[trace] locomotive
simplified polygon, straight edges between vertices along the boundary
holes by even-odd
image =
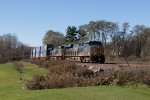
[[[104,47],[103,47],[101,42],[97,41],[86,41],[86,42],[70,44],[62,45],[56,47],[52,46],[54,45],[48,44],[44,46],[36,47],[31,50],[31,59],[38,59],[55,60],[69,60],[85,62],[97,62],[104,63],[105,61],[104,51]]]

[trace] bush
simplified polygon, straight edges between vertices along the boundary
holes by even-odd
[[[26,87],[29,89],[38,89],[55,88],[61,88],[68,87],[79,86],[83,86],[81,85],[88,86],[86,85],[90,83],[86,82],[88,81],[90,82],[87,77],[89,77],[93,75],[94,75],[94,73],[86,68],[80,67],[82,66],[77,66],[75,63],[67,61],[59,61],[59,64],[58,61],[49,61],[43,62],[43,64],[39,61],[38,62],[38,63],[37,62],[37,59],[36,61],[32,62],[32,63],[40,64],[42,65],[41,67],[45,67],[48,68],[49,72],[47,76],[46,77],[42,76],[38,76],[32,77],[34,78],[26,83]],[[86,83],[83,83],[83,79],[84,81]],[[45,65],[46,63],[46,66],[44,66]]]
[[[116,56],[114,55],[110,55],[105,58],[108,59],[109,62],[115,61],[116,60]]]
[[[31,81],[27,81],[26,83],[26,87],[29,89],[35,90],[36,89],[45,89],[46,87],[45,83],[44,85],[45,81],[46,81],[44,76],[40,76],[36,75],[38,76],[34,76]]]
[[[20,80],[22,80],[22,76],[23,70],[24,65],[20,62],[15,61],[14,64],[14,68],[18,71],[20,76]]]
[[[37,61],[32,61],[32,63],[35,63],[40,65],[40,67],[43,67],[48,69],[49,71],[47,76],[36,76],[31,80],[26,83],[26,87],[29,89],[44,89],[57,88],[61,88],[79,86],[89,86],[108,85],[113,85],[122,86],[138,84],[142,84],[149,85],[150,87],[150,74],[142,72],[143,71],[131,70],[132,71],[120,70],[115,71],[113,70],[107,71],[94,73],[94,72],[90,70],[85,67],[79,66],[74,63],[75,62],[65,61],[41,61],[35,60]]]
[[[23,72],[23,69],[24,65],[22,63],[18,62],[14,62],[14,66],[17,71],[21,73]]]
[[[130,61],[137,61],[138,58],[136,56],[132,55],[133,56],[129,56],[127,59]]]

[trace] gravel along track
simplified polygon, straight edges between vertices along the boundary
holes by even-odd
[[[129,65],[124,63],[123,64],[121,63],[122,64],[112,63],[107,63],[103,64],[95,63],[82,63],[76,62],[77,65],[79,65],[87,67],[92,70],[95,71],[100,70],[101,69],[105,71],[110,70],[120,70],[118,69],[131,70],[129,69],[134,70],[140,70],[145,72],[150,73],[150,64],[143,64],[129,63]]]

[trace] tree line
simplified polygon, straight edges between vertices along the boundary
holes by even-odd
[[[43,44],[53,44],[54,46],[58,46],[62,44],[74,43],[78,43],[83,42],[90,40],[95,41],[100,41],[102,42],[105,49],[105,55],[111,55],[127,57],[134,56],[138,58],[142,58],[141,57],[145,58],[150,57],[150,28],[144,25],[135,25],[134,27],[130,27],[129,23],[127,22],[123,23],[121,27],[115,22],[108,21],[104,20],[100,20],[98,21],[91,21],[87,24],[81,25],[77,27],[78,26],[68,26],[66,29],[66,35],[60,32],[51,30],[47,31],[43,39]],[[5,35],[0,35],[0,63],[2,63],[13,60],[20,60],[26,58],[30,58],[31,51],[31,47],[28,46],[19,41],[16,35],[12,34],[3,34]]]
[[[150,28],[144,25],[135,25],[134,27],[130,27],[129,23],[127,22],[123,23],[120,28],[119,23],[103,20],[99,20],[97,21],[91,21],[87,24],[81,25],[77,27],[75,26],[68,26],[66,30],[66,34],[65,36],[60,32],[56,32],[52,30],[49,30],[46,34],[43,39],[43,44],[52,44],[55,46],[59,46],[57,45],[68,43],[83,42],[88,40],[97,41],[101,41],[103,44],[105,48],[105,52],[109,53],[108,54],[108,55],[127,56],[125,57],[133,56],[137,57],[137,58],[150,56]]]
[[[27,58],[30,58],[31,47],[28,46],[19,41],[16,35],[12,34],[8,33],[10,34],[5,34],[0,36],[0,63],[4,63],[8,61],[12,61],[19,60]]]

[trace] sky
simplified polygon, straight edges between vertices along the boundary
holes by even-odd
[[[18,38],[19,40],[28,45],[33,46],[38,46],[42,45],[42,40],[45,34],[48,30],[52,30],[62,32],[64,35],[66,30],[67,26],[78,26],[89,23],[89,21],[104,20],[115,22],[117,22],[121,27],[121,24],[125,22],[129,22],[130,26],[132,27],[136,25],[145,25],[149,27],[150,25],[150,0],[0,0],[0,35],[10,33],[14,34],[19,37]]]

